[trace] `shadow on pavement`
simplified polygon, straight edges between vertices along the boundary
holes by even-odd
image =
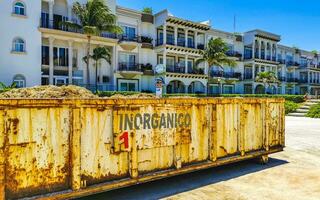
[[[245,175],[281,165],[289,163],[287,161],[271,158],[269,158],[269,163],[266,165],[262,165],[257,163],[253,160],[249,160],[227,165],[181,175],[172,177],[165,179],[141,184],[107,192],[86,197],[79,199],[84,200],[95,199],[99,200],[110,199],[122,200],[151,199],[157,199],[181,193],[187,191],[196,189],[200,187],[239,177]]]

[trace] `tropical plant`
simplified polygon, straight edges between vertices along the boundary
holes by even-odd
[[[265,91],[265,94],[267,89],[271,84],[272,83],[279,83],[279,81],[274,72],[270,71],[265,71],[267,72],[261,72],[257,74],[256,79],[255,77],[256,82],[260,82],[263,83]]]
[[[122,28],[116,25],[116,16],[112,13],[107,5],[105,0],[88,0],[85,4],[81,4],[78,2],[73,3],[73,12],[79,19],[80,23],[69,21],[61,23],[67,27],[72,28],[77,30],[81,30],[87,37],[87,56],[88,58],[90,53],[91,47],[91,42],[92,36],[97,36],[101,34],[101,32],[108,32],[118,34],[122,33]],[[90,78],[89,73],[90,59],[88,59],[86,69],[87,67],[87,80],[90,84]]]
[[[93,54],[88,56],[83,57],[84,62],[87,63],[88,63],[90,59],[94,60],[95,62],[95,83],[96,93],[98,90],[98,81],[97,83],[98,75],[98,64],[99,60],[106,60],[110,65],[111,63],[111,53],[109,49],[105,47],[98,47],[94,49],[93,50]]]
[[[201,58],[197,60],[195,65],[198,66],[200,63],[207,62],[209,67],[208,70],[208,78],[207,89],[207,93],[209,93],[209,83],[210,77],[211,67],[216,66],[220,67],[223,71],[225,65],[232,67],[236,67],[236,61],[228,57],[226,54],[229,49],[228,45],[220,38],[216,38],[216,39],[211,38],[208,43],[207,47],[202,51],[200,51],[201,57]]]
[[[16,88],[16,83],[12,83],[11,85],[7,85],[1,82],[0,83],[0,92],[5,92],[10,90]]]
[[[312,118],[320,118],[320,104],[315,104],[317,105],[312,105],[306,116]]]
[[[299,104],[292,101],[285,101],[285,114],[293,113],[294,112],[299,108]]]
[[[145,36],[141,36],[141,42],[144,43],[150,43],[151,44],[153,40],[153,38]]]
[[[153,13],[153,9],[150,7],[146,7],[142,9],[142,11],[143,13],[152,15]]]

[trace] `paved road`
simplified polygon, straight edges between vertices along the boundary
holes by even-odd
[[[119,200],[144,199],[168,199],[172,200],[181,199],[192,199],[196,200],[201,199],[222,199],[226,200],[277,199],[291,200],[295,199],[308,200],[320,200],[320,120],[315,119],[286,117],[286,151],[271,155],[270,162],[266,165],[260,165],[252,161],[248,161],[210,169],[179,176],[126,188],[100,194],[84,198],[82,199],[115,199]]]

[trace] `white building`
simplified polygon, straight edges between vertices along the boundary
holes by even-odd
[[[318,94],[320,90],[320,63],[318,54],[297,49],[279,44],[281,36],[261,30],[254,30],[237,35],[212,28],[209,22],[194,22],[173,16],[166,10],[150,15],[134,10],[117,6],[115,0],[106,0],[107,4],[112,12],[117,15],[117,23],[124,29],[124,34],[120,36],[108,33],[103,33],[92,38],[92,49],[99,46],[106,46],[112,53],[112,60],[111,65],[102,59],[97,70],[92,60],[88,73],[82,58],[86,55],[87,37],[79,31],[75,31],[62,26],[60,22],[69,20],[78,21],[77,17],[72,12],[72,6],[75,1],[85,4],[85,0],[6,0],[0,2],[0,35],[2,47],[0,51],[0,82],[7,84],[16,83],[18,87],[53,84],[58,85],[70,84],[81,85],[93,89],[97,78],[100,90],[140,91],[155,92],[155,79],[154,70],[156,65],[161,64],[166,65],[166,72],[164,78],[166,85],[164,89],[168,93],[206,93],[208,82],[210,93],[264,93],[264,84],[255,81],[255,77],[259,72],[268,71],[274,71],[281,83],[271,83],[267,89],[268,93],[279,94]],[[226,66],[222,69],[214,66],[210,67],[205,62],[196,67],[194,62],[201,57],[200,51],[204,49],[209,39],[221,37],[228,45],[230,49],[227,54],[237,61],[237,67],[233,68]]]

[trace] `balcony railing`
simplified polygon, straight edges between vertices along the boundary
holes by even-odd
[[[211,71],[210,74],[211,77],[223,77],[224,75],[223,71],[219,71],[213,70],[215,71]]]
[[[125,35],[119,35],[118,37],[120,41],[124,41],[137,42],[141,42],[141,40],[139,36],[137,35],[127,35],[123,34]]]
[[[188,48],[195,48],[195,44],[193,40],[192,42],[188,42]]]
[[[73,28],[62,25],[62,21],[52,20],[45,20],[41,18],[40,19],[40,28],[44,28],[58,30],[69,32],[76,33],[84,34],[84,31],[81,29]],[[103,32],[99,35],[102,37],[108,38],[117,39],[117,35],[115,34]]]
[[[141,68],[140,64],[134,63],[124,62],[120,62],[118,68],[119,71],[129,71],[136,72],[140,72],[142,71]]]
[[[183,38],[177,38],[177,45],[183,47],[185,47],[185,39]]]
[[[171,66],[173,65],[167,65],[166,70],[166,72],[175,73],[185,73],[185,66],[179,65]]]
[[[198,68],[200,69],[190,68],[188,70],[189,75],[190,74],[195,74],[204,75],[205,73],[204,74],[204,69]]]
[[[223,78],[224,77],[229,79],[233,78],[231,79],[241,79],[241,73],[239,72],[224,72]]]
[[[213,77],[219,77],[223,78],[221,77],[228,79],[241,79],[241,73],[237,72],[227,72],[215,70],[213,71],[211,71],[210,76]]]
[[[187,43],[187,47],[190,48],[196,49],[194,48],[198,47],[196,48],[201,49],[203,50],[204,48],[204,44],[198,44],[196,47],[195,41],[188,41]],[[183,38],[177,38],[177,46],[184,47],[186,47],[186,40]],[[166,44],[171,45],[175,45],[175,39],[170,37],[168,38],[167,39],[167,40]],[[160,46],[164,44],[163,38],[160,38],[156,40],[156,46]]]
[[[299,79],[297,78],[292,78],[290,77],[285,80],[290,83],[295,82],[299,82]]]
[[[301,78],[303,79],[299,79],[299,83],[308,83],[308,79],[306,78]]]
[[[227,51],[226,54],[227,56],[241,58],[242,56],[242,54],[236,51]]]

